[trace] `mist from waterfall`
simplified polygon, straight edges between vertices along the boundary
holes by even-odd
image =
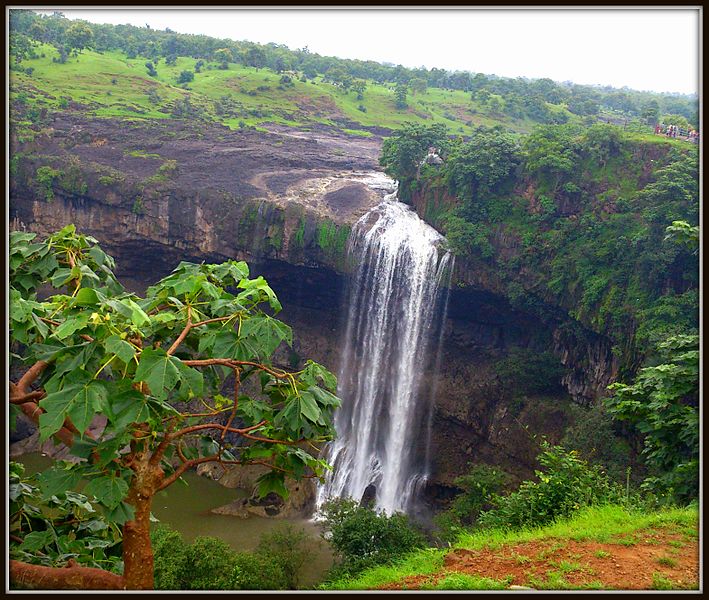
[[[358,501],[373,498],[375,507],[389,513],[409,510],[417,491],[428,475],[428,464],[433,385],[422,385],[427,370],[438,362],[435,356],[440,348],[440,330],[448,294],[442,294],[444,280],[450,273],[452,258],[442,246],[444,238],[421,219],[409,206],[397,201],[395,192],[385,197],[383,202],[363,216],[354,226],[349,241],[348,253],[355,267],[349,293],[347,321],[338,390],[342,403],[335,416],[337,439],[328,446],[325,456],[334,468],[318,491],[317,506],[332,497],[350,497]]]

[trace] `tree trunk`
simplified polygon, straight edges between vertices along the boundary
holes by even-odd
[[[135,511],[134,519],[125,523],[123,530],[123,552],[125,589],[154,589],[154,560],[150,537],[150,514],[153,497],[164,479],[164,473],[160,467],[150,463],[149,454],[138,454],[134,463],[134,474],[126,501],[134,507]]]
[[[100,569],[73,565],[63,568],[42,566],[14,560],[9,560],[9,571],[11,584],[11,589],[27,589],[60,590],[69,589],[92,590],[124,589],[124,578],[119,575]]]

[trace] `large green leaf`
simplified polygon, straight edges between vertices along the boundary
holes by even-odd
[[[40,401],[40,405],[46,412],[39,417],[40,433],[40,440],[44,441],[61,429],[65,419],[69,417],[78,430],[83,433],[90,423],[94,415],[105,406],[106,398],[106,390],[100,382],[96,381],[85,383],[76,383],[68,385],[48,394],[44,399]]]
[[[69,410],[75,398],[79,396],[84,388],[84,384],[72,384],[57,390],[48,394],[39,404],[46,412],[39,416],[40,439],[42,442],[61,429]]]
[[[56,539],[56,534],[52,528],[41,531],[34,531],[26,535],[20,547],[23,550],[33,553],[43,549],[47,546],[53,543]]]
[[[91,288],[82,288],[76,295],[73,304],[77,306],[89,306],[98,304],[101,298],[99,297],[103,295],[101,295],[95,290]]]
[[[263,498],[271,492],[275,493],[285,500],[288,498],[289,493],[285,485],[283,473],[271,471],[258,478],[258,491],[259,497]]]
[[[107,338],[104,344],[107,352],[114,354],[124,363],[128,363],[132,360],[136,353],[135,348],[130,344],[116,335],[112,335]]]
[[[316,400],[312,393],[306,390],[300,394],[299,401],[299,406],[301,414],[309,420],[313,422],[318,422],[320,419],[321,412]]]
[[[120,502],[111,509],[106,511],[106,517],[108,521],[121,525],[134,518],[134,507],[126,502]]]
[[[43,500],[47,500],[53,496],[64,493],[75,488],[81,479],[81,475],[75,468],[65,468],[60,465],[56,465],[38,475],[38,480],[42,495]]]
[[[246,291],[237,294],[237,301],[250,301],[257,303],[266,300],[276,313],[280,311],[282,307],[275,294],[262,276],[252,279],[244,279],[239,282],[238,287]]]
[[[299,378],[304,382],[312,386],[316,386],[320,383],[318,379],[322,380],[325,388],[332,392],[335,392],[337,387],[337,379],[332,373],[319,364],[312,361],[308,361]]]
[[[264,358],[269,358],[280,344],[282,341],[286,341],[288,345],[292,345],[292,331],[290,327],[284,323],[266,315],[259,315],[245,319],[242,323],[240,331],[240,336],[251,343],[251,345],[257,349],[257,356]]]
[[[143,381],[147,384],[150,390],[151,394],[157,398],[164,399],[169,391],[173,389],[181,378],[178,366],[179,360],[170,356],[161,348],[154,349],[147,348],[142,351],[139,364],[134,377],[135,382]]]
[[[103,476],[91,479],[84,490],[84,493],[88,496],[94,496],[98,502],[111,509],[120,504],[128,492],[129,487],[128,482],[119,477]]]
[[[175,359],[175,363],[178,368],[182,381],[181,380],[180,390],[183,394],[189,397],[196,396],[201,396],[203,392],[204,382],[203,374],[199,371],[186,365],[178,359]]]
[[[85,431],[88,427],[96,414],[104,411],[107,401],[106,390],[102,383],[98,381],[93,381],[86,386],[75,398],[68,412],[69,417],[82,436]]]
[[[61,340],[84,328],[88,323],[90,316],[88,312],[83,312],[78,314],[69,316],[53,333],[54,337]]]
[[[110,426],[117,431],[124,429],[134,422],[142,422],[147,420],[149,412],[145,396],[133,388],[128,381],[122,381],[111,391],[110,398],[111,400],[107,414]]]
[[[131,309],[131,319],[137,327],[141,327],[146,324],[150,322],[150,317],[145,313],[141,307],[132,300],[129,297],[121,301]]]
[[[220,331],[215,335],[212,350],[213,356],[227,358],[232,358],[238,360],[252,360],[259,356],[256,339],[244,339],[244,336],[240,337],[233,331],[227,330],[225,331]]]

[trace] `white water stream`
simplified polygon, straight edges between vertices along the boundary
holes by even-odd
[[[366,214],[353,226],[348,251],[356,266],[349,295],[347,322],[338,390],[342,403],[335,416],[336,440],[329,445],[326,456],[335,469],[318,491],[318,507],[329,497],[374,498],[375,507],[389,513],[409,510],[419,488],[428,475],[428,440],[431,418],[431,393],[422,393],[422,379],[428,367],[435,364],[439,328],[444,311],[441,284],[449,273],[452,259],[441,246],[444,238],[421,219],[411,208],[396,200],[395,188],[381,203]]]

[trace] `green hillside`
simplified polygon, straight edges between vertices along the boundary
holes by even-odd
[[[322,76],[303,82],[294,74],[279,74],[267,68],[258,68],[232,63],[224,70],[217,68],[217,63],[207,63],[199,73],[195,73],[196,58],[178,57],[173,64],[157,63],[157,76],[149,77],[144,56],[130,59],[118,51],[101,53],[86,50],[63,64],[52,61],[60,56],[57,48],[40,43],[35,49],[38,57],[23,60],[24,70],[11,69],[10,80],[11,100],[40,110],[46,108],[52,110],[79,105],[83,112],[100,117],[159,119],[176,116],[196,116],[234,128],[272,123],[302,127],[318,124],[338,127],[355,134],[370,135],[366,128],[373,127],[396,129],[406,122],[444,125],[453,132],[469,135],[475,127],[500,125],[518,132],[529,132],[536,124],[528,118],[517,119],[489,112],[464,91],[432,88],[409,96],[407,109],[396,109],[392,86],[368,81],[360,101],[356,93],[324,81]],[[193,72],[195,80],[187,84],[177,84],[182,71]]]

